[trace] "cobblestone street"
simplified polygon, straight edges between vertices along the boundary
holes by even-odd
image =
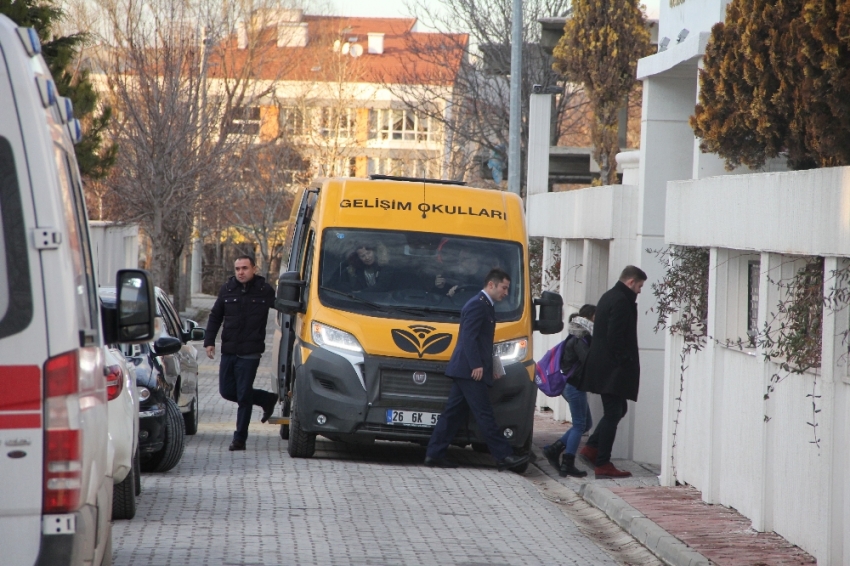
[[[369,446],[351,446],[319,438],[314,459],[291,459],[276,426],[259,424],[260,408],[255,409],[246,452],[228,452],[237,406],[220,398],[217,385],[218,355],[214,362],[203,356],[200,377],[201,416],[198,435],[187,437],[185,453],[177,468],[165,474],[143,474],[138,513],[132,521],[116,521],[112,532],[115,565],[273,565],[296,564],[339,565],[445,564],[474,565],[580,564],[657,563],[627,535],[612,548],[628,547],[642,559],[626,561],[608,548],[607,552],[580,530],[559,506],[565,503],[544,493],[539,470],[532,466],[527,477],[496,470],[489,456],[452,447],[453,454],[462,464],[457,470],[423,468],[424,448],[408,443],[379,443]],[[271,377],[270,355],[267,350],[255,385],[267,389]],[[625,533],[605,519],[597,533],[607,529],[621,538]]]

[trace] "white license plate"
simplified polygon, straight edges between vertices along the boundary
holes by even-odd
[[[387,424],[396,425],[425,426],[435,426],[441,413],[422,412],[406,410],[396,410],[388,409],[386,413]]]

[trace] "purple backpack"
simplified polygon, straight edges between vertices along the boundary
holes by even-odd
[[[554,347],[545,353],[541,359],[535,365],[535,383],[540,391],[549,397],[555,397],[560,396],[565,388],[567,381],[581,364],[577,362],[571,367],[566,374],[561,371],[560,363],[565,345],[574,336],[570,335],[566,340],[560,342]]]

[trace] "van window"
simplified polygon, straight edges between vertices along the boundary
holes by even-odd
[[[97,339],[98,303],[88,236],[86,211],[79,182],[73,171],[68,154],[61,146],[54,145],[54,153],[62,196],[63,210],[66,222],[68,239],[71,250],[74,273],[75,294],[77,306],[79,328],[93,340]]]
[[[512,280],[508,298],[496,304],[497,321],[516,320],[521,316],[524,298],[522,249],[519,243],[453,235],[400,231],[329,228],[322,234],[319,296],[322,303],[339,309],[390,318],[408,318],[412,315],[430,320],[457,320],[463,305],[483,288],[486,276],[491,269],[499,268],[507,272]]]
[[[6,138],[0,136],[0,338],[16,334],[24,329],[30,324],[33,314],[33,301],[28,260],[29,244],[27,240],[20,189],[11,145]]]

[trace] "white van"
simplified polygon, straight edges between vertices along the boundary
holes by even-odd
[[[19,27],[0,14],[0,562],[5,565],[111,564],[112,470],[107,468],[107,395],[103,343],[149,341],[153,331],[154,304],[153,287],[146,272],[128,269],[118,273],[118,309],[102,322],[89,242],[86,212],[73,145],[81,136],[80,123],[73,119],[70,102],[56,95],[56,89],[41,54],[36,31]]]

